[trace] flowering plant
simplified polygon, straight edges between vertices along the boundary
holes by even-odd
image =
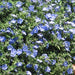
[[[75,15],[74,17],[75,9],[75,1],[73,0],[34,0],[10,0],[6,1],[2,0],[0,4],[0,18],[1,16],[0,23],[0,74],[3,75],[9,75],[13,74],[22,75],[66,75],[70,74],[73,75],[72,63],[73,64],[75,64],[75,48],[74,44],[75,38]]]

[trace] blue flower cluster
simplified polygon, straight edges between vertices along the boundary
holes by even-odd
[[[12,0],[8,2],[4,1],[1,1],[0,10],[0,15],[2,19],[0,19],[1,26],[0,27],[0,65],[1,75],[10,75],[8,74],[25,75],[64,75],[73,74],[72,63],[75,63],[75,48],[74,44],[75,38],[75,16],[74,17],[75,9],[75,1],[73,0],[64,0],[66,1],[58,0],[30,0],[14,1]],[[5,18],[4,16],[5,14]]]

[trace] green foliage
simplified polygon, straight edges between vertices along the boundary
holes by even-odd
[[[32,74],[33,75],[41,75],[39,74],[48,75],[63,75],[63,72],[65,72],[65,75],[68,75],[68,71],[67,73],[68,68],[72,68],[72,64],[75,64],[75,60],[73,58],[75,55],[75,36],[72,31],[71,33],[70,31],[69,30],[74,28],[75,26],[75,25],[73,27],[72,24],[65,23],[68,22],[68,21],[72,23],[73,23],[73,20],[75,21],[74,11],[73,7],[75,6],[75,3],[73,3],[70,1],[68,2],[64,0],[60,0],[60,2],[57,1],[59,0],[55,0],[58,2],[54,2],[56,1],[54,0],[47,2],[45,1],[47,0],[43,0],[43,2],[32,2],[29,0],[20,0],[23,3],[21,7],[23,10],[21,11],[16,5],[19,0],[8,0],[7,0],[3,2],[8,2],[12,3],[12,7],[10,8],[8,8],[7,4],[3,4],[2,0],[0,3],[0,5],[1,5],[5,6],[2,8],[0,8],[0,66],[0,75],[26,75],[26,71],[30,71]],[[19,56],[17,53],[12,56],[11,52],[12,51],[7,49],[9,48],[7,48],[9,44],[13,46],[13,49],[16,49],[16,53],[17,52],[19,48],[20,50],[21,48],[22,52]],[[50,19],[47,19],[46,16],[47,13],[53,14],[57,14],[57,17],[53,16],[52,17],[52,19],[50,15]],[[27,52],[23,51],[23,48],[24,44],[25,44],[26,51],[28,46],[28,50],[32,53],[28,55],[27,56]],[[8,68],[5,70],[2,69],[2,65],[5,65],[3,64],[7,64]],[[45,70],[48,65],[51,69],[51,71],[50,72],[46,72]],[[68,12],[67,5],[69,4],[71,7],[71,11]],[[35,64],[38,64],[38,67],[37,72],[34,68]],[[32,67],[30,68],[26,68],[27,64],[32,64]],[[29,6],[32,5],[34,6],[34,10],[32,10],[32,7],[29,11]],[[2,40],[1,36],[3,36],[7,39],[3,42],[2,43],[3,38]],[[32,47],[38,44],[39,48],[35,49]],[[42,10],[44,7],[48,8],[49,11],[46,11],[48,10],[42,11]],[[68,63],[68,64],[69,65],[65,66],[63,64],[66,60]],[[19,62],[22,62],[22,65],[20,66],[15,65]],[[19,23],[18,19],[22,19],[23,21],[21,24]],[[41,21],[36,22],[36,17],[38,17]],[[43,34],[43,37],[39,37],[38,34],[39,33]],[[42,54],[46,54],[49,56],[45,59],[46,56],[42,56]],[[11,23],[11,22],[13,19],[17,21],[15,23]],[[51,61],[56,60],[56,62],[53,66],[52,64],[53,62]],[[43,43],[36,43],[41,40],[43,40]],[[30,56],[34,53],[35,54],[36,56],[35,57]],[[55,9],[58,5],[60,8],[56,10]],[[47,27],[39,29],[41,28],[39,27],[43,26],[42,25]],[[13,17],[12,14],[16,15],[18,17]],[[65,42],[67,41],[67,45],[68,47],[65,46]],[[59,28],[55,27],[55,25],[59,25]],[[46,30],[48,27],[53,29]],[[34,50],[37,50],[37,55],[36,54],[36,51],[34,52],[32,51]],[[24,31],[26,32],[26,34],[21,32]],[[71,38],[72,36],[71,34],[73,34],[73,37],[74,38]],[[17,40],[13,42],[13,39]],[[69,50],[66,50],[66,48],[69,48]],[[70,41],[70,46],[69,46],[68,42],[69,43]],[[55,23],[50,23],[50,22],[54,22]],[[73,72],[70,74],[73,75]],[[1,31],[2,29],[5,31]],[[32,31],[32,35],[30,34]],[[48,47],[47,49],[47,45],[48,43]],[[49,6],[52,6],[52,8],[50,7]],[[56,5],[52,5],[54,6],[51,5],[54,4]],[[27,15],[31,14],[30,15],[30,16]],[[45,20],[45,22],[42,21]],[[52,33],[53,31],[54,33],[54,34]],[[57,34],[60,33],[60,35]],[[17,38],[19,39],[14,39]],[[37,60],[39,59],[40,61]],[[40,1],[42,0],[38,0]],[[66,13],[66,17],[65,15]],[[74,21],[74,25],[75,23]],[[38,33],[37,31],[38,29]],[[33,11],[30,11],[31,10]],[[52,20],[53,19],[55,20]],[[15,71],[16,70],[18,71]]]

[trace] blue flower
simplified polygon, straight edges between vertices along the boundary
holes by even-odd
[[[22,34],[25,35],[26,35],[26,33],[23,29],[22,31]]]
[[[37,73],[37,75],[40,75],[40,70],[38,70]]]
[[[75,0],[71,0],[72,3],[75,3]]]
[[[51,69],[48,65],[45,70],[46,72],[50,72],[51,70]]]
[[[18,25],[19,24],[22,24],[23,22],[23,18],[22,20],[21,18],[17,20]]]
[[[69,49],[69,47],[65,47],[66,52],[67,51],[71,51]]]
[[[43,0],[39,0],[37,1],[41,4],[43,4]]]
[[[64,42],[66,51],[70,51],[69,49],[70,45],[70,42],[68,41],[66,41]]]
[[[43,37],[43,34],[41,33],[36,34],[40,37]]]
[[[59,15],[55,14],[51,14],[50,20],[55,20],[55,18]]]
[[[65,67],[68,66],[68,62],[66,60],[63,64]]]
[[[65,43],[65,47],[70,47],[70,42],[68,41],[63,42]]]
[[[44,62],[42,60],[38,59],[36,60],[40,63]]]
[[[11,57],[15,57],[17,53],[16,49],[12,49],[10,55]]]
[[[64,33],[69,33],[69,31],[63,30]]]
[[[24,52],[28,51],[28,45],[27,47],[24,43],[23,50]]]
[[[48,13],[45,15],[46,19],[50,19],[51,15],[52,14]]]
[[[73,69],[69,68],[68,70],[67,68],[67,73],[70,74],[74,73],[73,72]]]
[[[0,30],[1,32],[5,32],[5,30],[3,29]]]
[[[7,47],[7,50],[12,50],[13,48],[13,46],[9,44]]]
[[[33,47],[34,49],[38,49],[40,47],[38,45],[34,45]]]
[[[52,63],[50,64],[55,65],[56,64],[56,60],[52,60]]]
[[[0,9],[3,8],[5,7],[2,5],[0,5]]]
[[[23,11],[23,8],[20,8],[17,10],[22,11]]]
[[[48,21],[44,19],[45,20],[42,20],[43,23],[47,23],[48,25]]]
[[[41,31],[45,31],[49,30],[49,26],[48,28],[45,24],[45,26],[39,26],[39,30]]]
[[[5,42],[6,38],[4,36],[0,36],[0,42]]]
[[[33,53],[37,54],[38,52],[38,50],[33,49]]]
[[[11,32],[11,28],[7,27],[7,30],[10,30]]]
[[[49,11],[49,8],[47,7],[43,7],[42,11]]]
[[[36,17],[35,21],[38,22],[40,22],[42,20],[38,17]]]
[[[71,10],[71,6],[67,4],[67,12],[73,12]]]
[[[30,17],[31,15],[31,13],[28,13],[26,17]]]
[[[23,4],[21,1],[19,1],[16,3],[16,7],[20,8]]]
[[[13,14],[10,15],[13,17],[17,17],[17,15]]]
[[[42,44],[44,42],[41,40],[36,41],[37,44]]]
[[[7,70],[8,67],[7,64],[3,64],[5,65],[2,65],[2,70]]]
[[[54,31],[52,31],[52,35],[55,35]]]
[[[75,56],[74,55],[73,60],[75,60]]]
[[[74,18],[72,22],[75,24],[75,20]]]
[[[38,68],[38,64],[35,64],[34,67],[34,68],[36,72]]]
[[[0,56],[2,56],[2,53],[0,53]]]
[[[11,29],[11,34],[14,35],[15,35],[14,31],[12,30]]]
[[[1,12],[4,8],[4,6],[2,5],[0,5],[0,10]]]
[[[12,3],[8,2],[7,1],[7,6],[8,8],[12,8]]]
[[[53,8],[52,5],[48,5],[48,8],[51,12]]]
[[[57,38],[59,41],[62,37],[60,32],[58,32],[57,34]]]
[[[25,51],[27,56],[31,54],[31,52],[32,51],[29,50]]]
[[[67,12],[63,15],[66,17],[69,17],[68,13]]]
[[[58,12],[60,10],[60,6],[56,6],[55,8],[55,12]]]
[[[22,66],[22,62],[19,62],[15,64],[19,67],[20,66]]]
[[[18,72],[18,70],[16,69],[13,71]]]
[[[4,32],[10,33],[11,32],[11,28],[6,28],[8,29]]]
[[[26,73],[27,75],[31,75],[33,74],[29,71],[26,71]]]
[[[32,35],[39,32],[37,31],[39,30],[37,26],[35,27],[34,28],[30,33]]]
[[[36,0],[32,0],[30,1],[36,3],[38,1]]]
[[[46,0],[46,2],[50,2],[52,0]]]
[[[71,32],[70,37],[70,39],[73,39],[73,34]]]
[[[51,20],[55,20],[55,19],[57,16],[57,14],[52,14],[48,13],[45,15],[46,19]]]
[[[75,29],[69,29],[70,32],[74,34],[75,34]]]
[[[42,75],[44,74],[40,74],[38,75]]]
[[[50,64],[50,61],[47,59],[45,59],[45,62],[48,64]]]
[[[59,23],[58,25],[57,23],[55,26],[55,29],[59,29],[60,27]]]
[[[32,64],[27,64],[26,66],[27,68],[31,68],[32,66]]]
[[[47,39],[43,37],[42,41],[47,41]]]
[[[46,49],[50,48],[49,47],[49,42],[46,46]]]
[[[9,42],[9,44],[14,44],[16,42],[12,39],[10,39]]]
[[[18,37],[16,37],[14,38],[13,39],[15,43],[18,39]]]
[[[72,22],[68,22],[68,24],[71,24],[74,28],[75,26],[75,24],[74,19]]]
[[[38,51],[34,49],[32,55],[31,55],[34,59],[37,55]]]
[[[14,20],[13,18],[11,21],[12,24],[15,24],[16,22],[15,18]]]
[[[73,7],[74,13],[75,11],[75,7]]]
[[[46,60],[48,57],[48,55],[46,54],[42,54],[42,55]]]
[[[65,71],[63,71],[63,75],[65,75]]]
[[[17,49],[17,55],[23,54],[22,53],[22,49]]]
[[[30,5],[29,8],[30,11],[34,11],[34,6],[32,5]]]

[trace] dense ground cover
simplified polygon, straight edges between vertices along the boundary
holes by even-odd
[[[72,63],[73,64],[75,64],[75,25],[75,0],[2,0],[4,1],[0,1],[0,75],[69,75],[67,74],[73,75]]]

